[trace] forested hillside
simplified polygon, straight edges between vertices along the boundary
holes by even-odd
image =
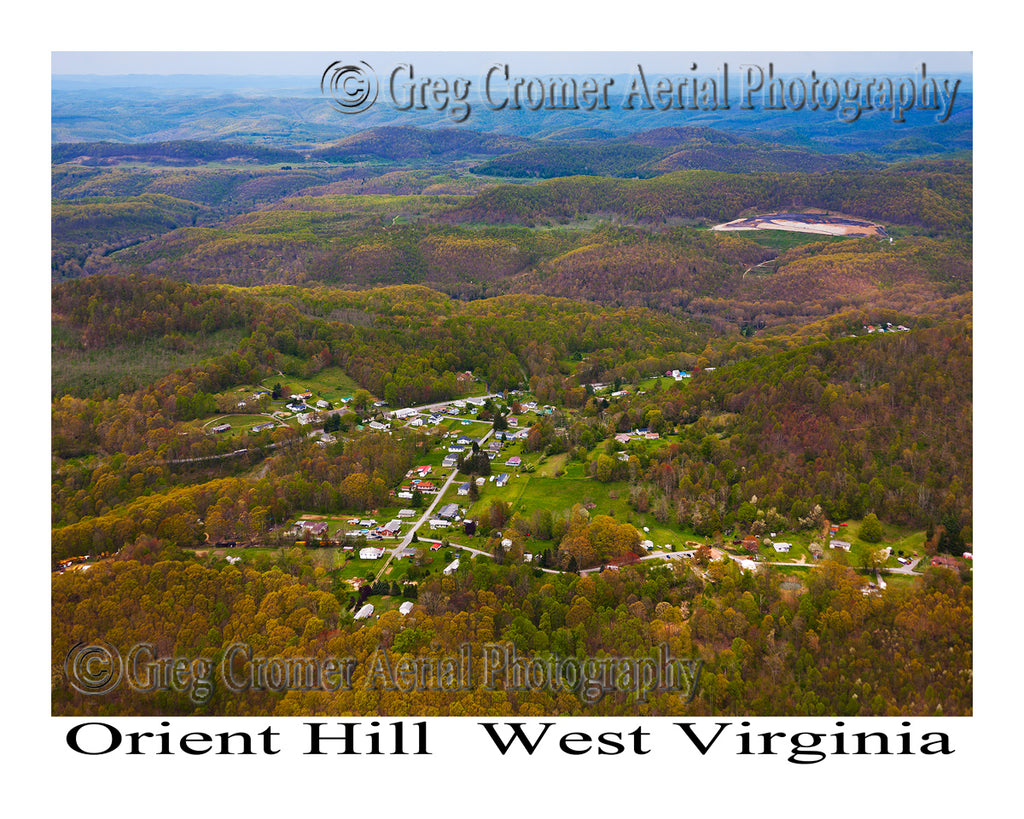
[[[837,172],[826,174],[735,174],[679,171],[645,181],[573,176],[530,185],[484,186],[457,178],[387,172],[368,185],[360,176],[309,188],[303,195],[277,198],[267,176],[258,179],[271,203],[258,211],[218,217],[226,201],[200,197],[197,203],[146,194],[124,199],[86,199],[55,206],[54,268],[69,276],[77,271],[145,274],[240,285],[321,283],[351,287],[418,283],[464,300],[508,293],[546,294],[621,305],[640,305],[693,316],[742,314],[745,320],[770,320],[772,316],[823,315],[842,306],[891,301],[910,311],[915,303],[967,290],[971,285],[971,179],[969,163],[948,160],[892,166],[879,172]],[[885,225],[892,242],[758,231],[737,233],[708,232],[704,227],[751,211],[811,207],[877,220]]]
[[[695,169],[732,172],[773,171],[830,171],[859,166],[871,166],[879,164],[864,156],[818,154],[809,150],[771,143],[756,137],[734,134],[705,127],[661,127],[616,139],[608,139],[588,144],[570,141],[559,144],[530,146],[488,161],[476,167],[476,172],[493,176],[553,178],[580,174],[619,177],[649,177],[676,170]]]
[[[971,231],[971,176],[969,163],[940,163],[935,166],[923,162],[909,169],[898,164],[879,171],[862,172],[838,171],[825,174],[795,173],[771,173],[731,174],[709,171],[677,171],[646,180],[623,180],[578,176],[549,180],[533,186],[504,186],[483,192],[448,215],[448,219],[493,222],[535,222],[539,220],[569,221],[585,214],[610,213],[636,222],[656,224],[677,218],[725,222],[753,208],[763,213],[790,208],[817,208],[851,214],[887,223],[923,227],[934,233],[957,234]]]
[[[296,549],[281,566],[267,572],[216,563],[203,567],[171,551],[160,552],[152,541],[141,541],[124,556],[83,577],[66,575],[55,578],[53,594],[54,662],[58,662],[76,641],[107,633],[125,644],[152,643],[157,656],[208,656],[217,664],[232,641],[248,642],[257,656],[352,658],[356,663],[351,690],[235,693],[218,684],[197,704],[188,691],[143,693],[118,690],[102,700],[55,688],[54,714],[205,714],[290,716],[326,714],[570,716],[574,715],[777,714],[820,716],[963,714],[972,711],[971,678],[959,670],[971,664],[971,588],[946,571],[932,570],[919,589],[878,599],[863,597],[852,571],[837,564],[813,576],[802,595],[779,591],[770,574],[757,578],[730,568],[720,575],[714,597],[700,594],[702,582],[686,567],[632,568],[587,577],[553,576],[538,583],[528,567],[498,566],[476,559],[466,573],[420,583],[412,618],[392,611],[362,628],[352,629],[331,590],[331,579]],[[469,691],[420,688],[409,693],[367,686],[378,649],[393,657],[454,656],[470,647],[475,679],[483,679],[484,645],[507,640],[524,657],[551,652],[562,658],[608,651],[611,656],[654,656],[657,645],[678,657],[696,654],[704,661],[699,694],[689,705],[677,691],[654,692],[644,701],[611,692],[586,705],[573,694],[541,688],[530,692],[479,687]]]

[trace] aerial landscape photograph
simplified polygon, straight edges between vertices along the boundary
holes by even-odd
[[[811,718],[927,718],[974,715],[973,72],[970,52],[370,52],[122,56],[101,52],[53,52],[50,82],[50,714],[61,717],[538,717]]]

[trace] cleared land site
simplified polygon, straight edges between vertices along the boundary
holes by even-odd
[[[767,229],[855,237],[883,237],[887,235],[884,227],[874,223],[843,216],[828,215],[820,213],[775,213],[742,218],[726,223],[714,226],[713,231],[763,230]]]

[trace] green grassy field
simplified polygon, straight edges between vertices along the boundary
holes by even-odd
[[[882,541],[877,544],[870,544],[859,539],[860,535],[861,521],[849,521],[849,526],[840,528],[840,533],[836,537],[841,540],[850,541],[853,545],[851,552],[857,551],[859,546],[862,550],[882,548],[887,546],[892,547],[894,555],[901,549],[905,556],[909,557],[915,552],[922,555],[925,541],[925,530],[908,530],[886,523],[882,523],[883,536]]]
[[[488,395],[488,386],[484,382],[473,381],[468,384],[466,395],[469,397]]]
[[[672,388],[678,383],[686,386],[690,380],[685,378],[677,383],[673,377],[659,376],[641,380],[637,388],[638,390],[648,392],[656,392]]]
[[[908,589],[922,582],[921,578],[913,575],[908,575],[888,573],[882,576],[886,584],[886,591],[893,590]]]
[[[453,417],[449,417],[440,425],[450,432],[454,432],[458,435],[464,435],[474,438],[481,438],[490,430],[492,425],[487,422],[470,421],[467,425],[463,420]]]
[[[213,427],[223,423],[231,424],[231,429],[218,435],[224,437],[233,437],[250,431],[253,427],[274,421],[275,425],[281,423],[267,416],[251,414],[218,414],[202,420],[201,424],[208,432]]]
[[[540,471],[533,473],[520,473],[501,467],[492,467],[492,474],[496,475],[506,470],[510,475],[509,483],[500,488],[489,480],[481,490],[479,500],[472,504],[467,514],[471,518],[479,516],[495,499],[509,503],[513,511],[528,518],[535,509],[548,510],[555,516],[566,514],[577,503],[582,504],[591,515],[611,515],[620,521],[633,524],[641,533],[644,539],[649,539],[658,547],[669,546],[673,550],[684,549],[686,541],[707,542],[706,538],[700,537],[685,529],[659,523],[652,514],[638,512],[630,507],[628,501],[628,486],[625,482],[604,484],[581,476],[571,477],[571,472],[582,473],[582,468],[573,471],[574,462],[567,464],[567,475],[561,478],[549,477]],[[454,488],[446,496],[445,501],[466,503],[466,497],[457,497]],[[541,542],[533,545],[539,549],[548,548],[553,544]]]
[[[778,250],[780,253],[797,246],[819,242],[826,242],[833,243],[845,240],[850,237],[834,236],[826,234],[819,234],[767,229],[768,230],[741,231],[731,232],[732,235],[753,241],[760,245]]]
[[[277,382],[289,388],[288,394],[312,391],[316,397],[338,405],[342,398],[353,395],[360,387],[339,367],[328,367],[307,378],[299,375],[297,370],[290,371],[282,367],[283,376],[275,375],[264,379],[260,386],[269,390]]]
[[[441,480],[447,477],[451,470],[449,469],[442,469],[441,465],[448,454],[447,449],[447,446],[442,447],[434,447],[427,455],[417,459],[417,465],[429,465],[433,468],[427,479],[432,480],[437,484]]]
[[[568,453],[561,453],[563,454],[540,458],[537,464],[537,470],[535,474],[539,477],[547,477],[552,478],[560,476],[565,470],[568,459]]]

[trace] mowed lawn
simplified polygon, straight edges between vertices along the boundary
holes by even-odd
[[[480,498],[469,510],[468,517],[478,517],[496,499],[509,503],[513,511],[527,518],[536,510],[549,510],[554,517],[566,514],[576,504],[582,504],[592,517],[598,515],[611,515],[621,522],[628,522],[640,530],[644,538],[652,540],[656,546],[670,545],[675,548],[684,548],[685,541],[695,539],[703,543],[707,540],[682,530],[658,523],[652,515],[638,512],[630,507],[628,501],[629,494],[628,483],[601,483],[590,478],[569,476],[574,472],[579,475],[582,470],[568,470],[567,476],[559,478],[547,477],[539,472],[528,474],[510,472],[511,478],[506,486],[499,488],[489,481],[481,490]],[[492,470],[496,473],[504,470],[499,468]]]
[[[210,417],[202,422],[203,428],[209,432],[215,426],[222,424],[230,424],[231,428],[227,432],[218,434],[229,437],[250,431],[253,427],[272,422],[276,426],[282,422],[263,415],[241,414],[221,414]]]
[[[489,432],[492,426],[489,422],[473,421],[465,423],[463,419],[457,418],[449,418],[442,422],[441,426],[445,427],[450,432],[454,432],[458,436],[465,435],[471,438],[481,438]]]

